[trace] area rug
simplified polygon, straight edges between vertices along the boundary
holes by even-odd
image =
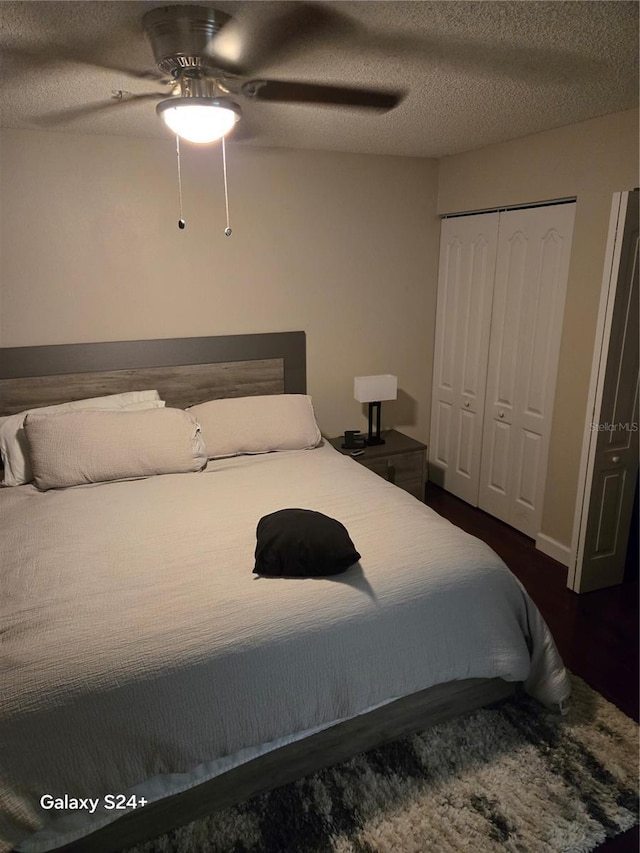
[[[590,850],[638,823],[638,726],[579,679],[573,677],[572,707],[566,718],[553,714],[523,695],[499,705],[475,712],[360,755],[347,762],[211,815],[152,841],[129,849],[133,853],[395,853],[515,851],[522,853],[579,853]]]

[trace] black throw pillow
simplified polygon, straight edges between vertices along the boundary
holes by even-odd
[[[345,527],[338,521],[319,512],[293,508],[278,511],[262,517],[258,523],[254,573],[267,576],[290,577],[328,576],[342,573],[361,558]]]

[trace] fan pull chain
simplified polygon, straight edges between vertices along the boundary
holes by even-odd
[[[223,135],[222,140],[222,153],[223,167],[224,187],[225,195],[226,217],[226,227],[224,232],[225,236],[230,237],[232,234],[232,230],[229,221],[229,205],[228,192],[227,173],[226,154],[225,139]]]
[[[178,184],[179,206],[179,213],[178,228],[182,231],[186,225],[183,215],[182,183],[181,178],[181,165],[180,152],[179,137],[176,133],[176,147],[177,169]]]

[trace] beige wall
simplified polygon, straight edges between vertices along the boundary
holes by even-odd
[[[307,332],[309,386],[322,430],[328,435],[366,426],[363,410],[352,398],[353,375],[391,371],[399,376],[399,401],[383,405],[383,421],[423,440],[428,440],[439,226],[436,215],[577,196],[577,206],[542,529],[553,540],[569,546],[611,194],[637,185],[637,109],[497,145],[439,161],[290,150],[228,147],[232,238],[224,237],[225,214],[219,149],[182,148],[186,231],[179,231],[173,141],[165,141],[12,130],[0,131],[0,343],[5,346],[303,329]]]
[[[8,346],[294,330],[307,330],[309,387],[322,431],[333,436],[348,428],[367,428],[362,407],[352,399],[353,375],[386,372],[399,376],[399,401],[383,405],[383,421],[426,441],[428,435],[432,346],[435,309],[439,225],[436,215],[437,163],[431,160],[228,146],[230,208],[233,237],[226,238],[220,150],[183,146],[183,189],[186,230],[179,232],[174,141],[91,136],[34,131],[4,130],[0,137],[0,343]]]
[[[440,161],[438,213],[468,211],[575,196],[577,200],[572,253],[565,310],[542,525],[542,533],[564,546],[570,545],[596,322],[612,193],[638,187],[638,109],[592,120],[444,159]]]

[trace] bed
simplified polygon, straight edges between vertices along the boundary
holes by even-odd
[[[285,782],[404,733],[510,695],[519,685],[550,707],[564,708],[569,692],[567,676],[544,621],[518,581],[488,547],[320,440],[311,447],[210,458],[204,470],[41,490],[32,483],[0,489],[0,551],[2,555],[0,741],[0,850],[116,851],[222,806]],[[155,388],[168,407],[181,409],[218,399],[301,397],[306,393],[304,332],[0,350],[0,416],[104,394]],[[310,509],[341,521],[362,557],[344,573],[322,578],[265,578],[253,574],[256,525],[261,517],[289,506]],[[49,809],[44,794],[64,801]],[[117,810],[107,796],[124,795]]]

